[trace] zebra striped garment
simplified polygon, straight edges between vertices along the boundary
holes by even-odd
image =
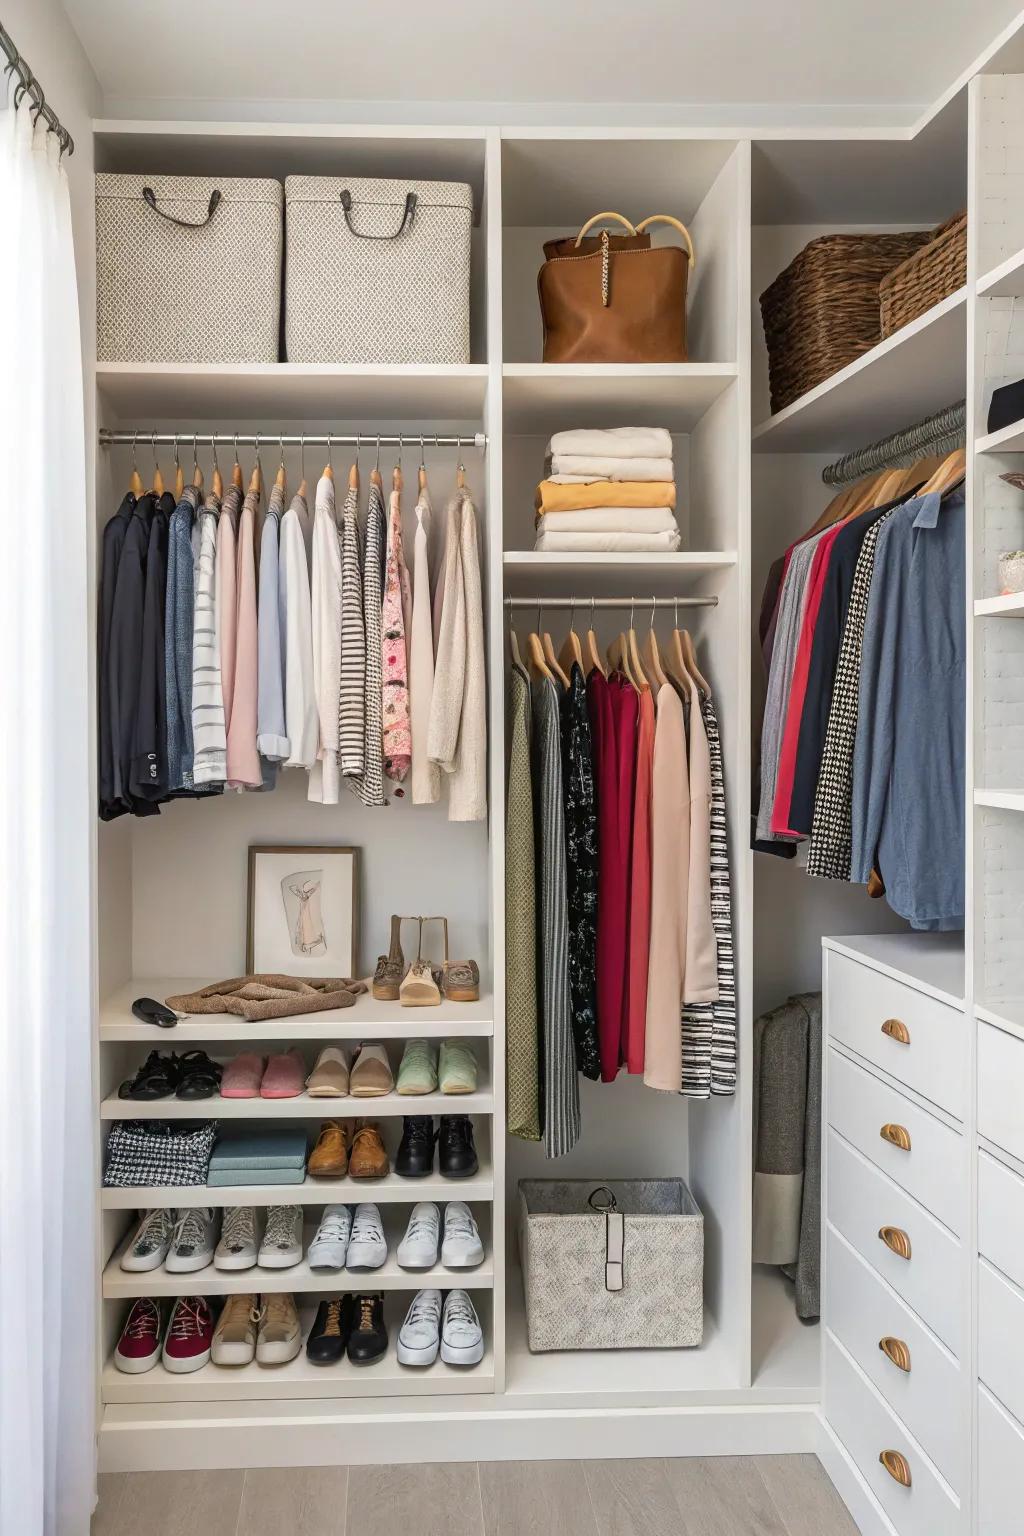
[[[220,640],[216,619],[216,543],[220,501],[211,491],[205,498],[198,518],[200,539],[193,626],[192,694],[193,782],[196,786],[224,781],[226,774],[226,730],[220,660]]]
[[[366,658],[366,644],[363,609],[363,576],[359,545],[358,490],[349,487],[342,511],[341,667],[339,705],[339,739],[341,772],[344,777],[359,778],[364,768],[364,701]]]
[[[736,1092],[737,1024],[728,837],[723,758],[716,711],[710,695],[701,695],[701,713],[708,740],[711,778],[710,867],[712,925],[716,936],[719,997],[716,1002],[684,1006],[681,1016],[683,1071],[681,1092],[685,1097],[704,1098]]]
[[[350,786],[366,806],[382,806],[386,803],[383,790],[382,643],[382,607],[386,522],[382,491],[376,483],[371,482],[365,532],[363,576],[363,602],[365,645],[365,667],[363,703],[365,726],[363,775],[349,778]]]

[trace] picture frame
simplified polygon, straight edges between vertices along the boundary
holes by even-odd
[[[359,849],[346,845],[249,845],[246,946],[246,973],[275,973],[308,978],[343,977],[358,978],[358,887]]]

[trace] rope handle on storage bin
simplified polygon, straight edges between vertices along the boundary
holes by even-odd
[[[173,216],[158,207],[155,193],[151,187],[145,186],[142,190],[143,199],[151,209],[161,217],[174,224],[186,228],[202,228],[209,223],[222,199],[222,192],[216,188],[211,194],[207,214],[204,220],[190,221]]]
[[[606,1244],[605,1289],[610,1292],[622,1291],[624,1286],[624,1217],[618,1210],[616,1199],[613,1192],[605,1186],[600,1186],[591,1192],[587,1202],[595,1212],[604,1214],[606,1225]]]
[[[407,225],[411,224],[415,214],[418,202],[417,194],[410,191],[406,196],[402,220],[398,229],[393,234],[374,234],[357,230],[352,223],[351,214],[353,203],[351,192],[344,188],[339,194],[347,225],[351,233],[358,238],[374,240],[395,240],[405,231]]]

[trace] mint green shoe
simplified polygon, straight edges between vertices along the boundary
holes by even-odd
[[[460,1039],[450,1039],[442,1042],[440,1053],[439,1086],[443,1094],[466,1094],[476,1092],[478,1071],[476,1058],[472,1048]]]
[[[419,1039],[406,1042],[398,1074],[397,1091],[399,1095],[422,1095],[436,1092],[438,1084],[437,1050],[429,1041]]]

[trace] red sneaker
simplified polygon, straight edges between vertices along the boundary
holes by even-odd
[[[140,1298],[132,1305],[114,1352],[114,1363],[119,1370],[126,1373],[142,1373],[152,1368],[160,1358],[161,1340],[161,1310],[158,1302],[148,1298]]]
[[[179,1297],[174,1304],[163,1346],[163,1364],[167,1370],[176,1373],[187,1373],[198,1370],[209,1361],[213,1335],[213,1317],[204,1297]]]

